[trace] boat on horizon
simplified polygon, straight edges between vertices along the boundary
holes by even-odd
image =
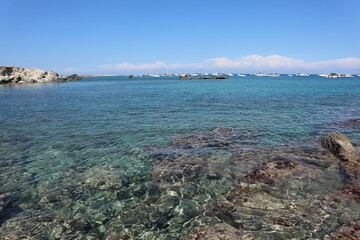
[[[255,73],[251,75],[255,76],[267,76],[267,74],[261,72],[259,73]]]
[[[160,77],[160,74],[149,74],[150,77]]]
[[[229,77],[224,75],[212,76],[198,76],[192,77],[191,75],[187,74],[186,75],[182,75],[178,78],[181,80],[188,80],[197,79],[195,80],[202,79],[226,79]]]
[[[255,73],[251,75],[258,76],[263,76],[274,77],[278,77],[281,75],[277,73],[266,74],[261,72],[259,73]]]
[[[328,73],[324,74],[319,74],[317,75],[323,77],[328,78],[351,78],[355,77],[351,74],[345,74],[331,73]]]
[[[340,74],[334,73],[330,73],[325,77],[328,78],[339,78],[342,76]]]
[[[300,76],[305,77],[306,75],[306,77],[310,75],[309,73],[297,73],[296,76]]]
[[[277,73],[270,73],[272,74],[268,74],[267,76],[272,77],[278,77],[281,75]]]

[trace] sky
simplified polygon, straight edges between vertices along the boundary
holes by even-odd
[[[325,72],[358,73],[360,69],[360,0],[150,0],[104,0],[100,1],[84,0],[64,0],[60,1],[38,0],[0,0],[0,66],[11,66],[46,69],[56,71],[62,74],[111,74],[213,72],[239,72],[250,73],[260,71],[267,72],[290,73],[300,72],[321,73]]]

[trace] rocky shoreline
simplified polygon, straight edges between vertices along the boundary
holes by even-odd
[[[97,166],[84,171],[74,169],[64,174],[63,178],[53,186],[42,187],[35,191],[34,202],[23,202],[16,195],[6,194],[0,196],[0,213],[5,218],[0,224],[0,239],[104,239],[108,240],[127,239],[174,239],[195,240],[206,239],[231,240],[326,239],[360,239],[360,169],[359,146],[354,145],[346,137],[336,133],[305,143],[276,147],[258,145],[259,133],[242,129],[218,128],[210,132],[197,132],[174,137],[167,146],[148,146],[142,158],[151,162],[152,166],[149,176],[139,175],[132,175],[123,170],[108,166]],[[358,122],[352,121],[352,127],[359,128]]]
[[[65,82],[79,80],[82,78],[75,74],[67,76],[61,75],[53,71],[47,71],[39,69],[31,68],[9,67],[4,66],[0,66],[0,84],[10,84],[33,83],[46,83]]]

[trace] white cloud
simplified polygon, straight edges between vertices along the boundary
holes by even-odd
[[[329,72],[348,72],[355,73],[359,71],[360,67],[360,58],[346,58],[334,60],[313,62],[306,62],[303,60],[276,55],[267,56],[253,55],[249,55],[235,59],[230,59],[223,57],[205,60],[201,63],[191,64],[168,64],[164,62],[158,61],[154,63],[142,64],[136,64],[125,62],[118,64],[108,64],[100,65],[95,69],[80,69],[70,68],[63,70],[66,72],[95,72],[99,73],[104,72],[108,72],[125,74],[134,73],[177,72],[189,72],[196,71],[200,72],[204,71],[223,72],[233,71],[234,72],[252,72],[256,71],[277,72],[295,72],[304,71],[312,73]]]
[[[251,55],[243,57],[233,60],[225,58],[220,58],[210,59],[213,63],[215,67],[226,68],[254,69],[258,68],[261,69],[273,69],[275,70],[281,68],[286,68],[288,69],[295,68],[302,65],[304,61],[281,56],[277,55],[273,55],[265,57],[258,55]]]
[[[197,69],[202,69],[204,65],[200,64],[167,64],[163,62],[159,61],[157,61],[157,62],[149,64],[135,64],[124,62],[125,63],[115,64],[111,65],[111,64],[100,65],[99,68],[102,69],[110,70],[127,71],[155,71],[162,70],[160,71],[169,70],[175,70],[192,68]]]
[[[360,59],[358,58],[345,58],[343,59],[333,60],[327,61],[323,61],[311,63],[304,63],[304,67],[305,66],[309,69],[317,70],[320,69],[338,69],[349,70],[358,71],[360,67]]]

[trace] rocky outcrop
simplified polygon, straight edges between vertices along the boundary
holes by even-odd
[[[344,172],[348,179],[348,184],[338,190],[339,194],[347,197],[353,199],[360,200],[360,154],[358,150],[354,147],[347,137],[336,133],[332,132],[329,136],[325,137],[323,142],[326,147],[342,160],[341,166]]]
[[[47,71],[39,69],[29,68],[10,67],[0,66],[0,84],[26,83],[38,83],[59,82],[72,81],[81,79],[82,78],[74,74],[75,75],[66,76],[62,76],[57,73],[53,71]]]
[[[348,138],[342,135],[332,132],[330,135],[324,138],[323,142],[325,146],[341,159],[344,161],[355,162],[359,160],[359,154]]]

